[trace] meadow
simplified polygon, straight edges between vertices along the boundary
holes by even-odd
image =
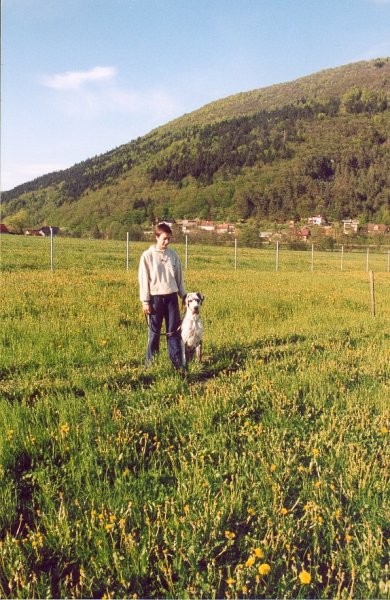
[[[386,253],[370,255],[370,267],[375,273],[376,316],[372,315],[365,255],[347,253],[341,271],[338,253],[316,253],[314,270],[310,268],[310,252],[281,253],[276,273],[274,251],[240,249],[235,270],[233,248],[199,246],[191,250],[185,277],[188,291],[203,291],[204,361],[191,364],[185,376],[180,376],[169,366],[164,339],[158,361],[147,371],[143,365],[148,330],[138,301],[137,264],[145,243],[131,243],[128,270],[125,245],[115,241],[55,239],[54,270],[50,269],[49,239],[1,236],[0,493],[0,598],[389,598],[389,396],[390,282]],[[173,245],[184,258],[185,247]]]

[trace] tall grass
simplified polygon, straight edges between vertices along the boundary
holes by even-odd
[[[246,250],[235,271],[225,249],[197,248],[186,272],[187,289],[201,290],[207,297],[201,314],[205,330],[203,364],[191,364],[185,378],[172,371],[164,345],[153,368],[143,369],[147,331],[138,300],[136,267],[143,244],[131,245],[130,270],[125,269],[125,246],[115,242],[56,240],[56,268],[52,273],[48,261],[49,240],[10,237],[2,242],[0,428],[0,596],[19,598],[64,597],[255,598],[389,598],[388,572],[389,510],[389,275],[384,268],[375,273],[377,315],[372,317],[365,264],[349,272],[328,268],[332,255],[322,254],[324,270],[311,272],[307,253],[295,253],[297,264],[278,271],[261,269],[262,252]]]

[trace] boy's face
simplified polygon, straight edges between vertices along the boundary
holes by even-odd
[[[164,232],[157,236],[156,237],[156,245],[158,250],[165,250],[168,246],[170,242],[172,236]]]

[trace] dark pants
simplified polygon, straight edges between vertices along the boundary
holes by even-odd
[[[160,348],[160,334],[163,321],[165,321],[165,332],[170,333],[167,337],[168,350],[169,356],[175,368],[180,368],[182,365],[180,324],[180,313],[177,293],[174,294],[151,296],[150,304],[152,309],[152,313],[149,317],[149,335],[147,352],[146,357],[146,364],[151,364],[154,354],[158,353]]]

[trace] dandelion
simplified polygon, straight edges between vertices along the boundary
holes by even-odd
[[[263,558],[264,554],[261,548],[258,547],[254,549],[253,553],[256,558]]]
[[[319,456],[320,452],[318,448],[313,448],[312,452],[312,456],[315,457]]]
[[[386,434],[390,431],[389,430],[386,426],[382,426],[381,428],[381,432],[382,434]]]
[[[247,560],[245,564],[246,567],[252,567],[254,564],[256,559],[255,556],[250,556]]]
[[[271,473],[272,472],[276,471],[276,464],[272,463],[274,464],[271,464],[270,469]]]
[[[345,538],[346,543],[348,543],[352,541],[352,536],[348,534],[347,535],[346,533]]]
[[[301,583],[301,584],[305,585],[310,584],[311,580],[311,575],[308,571],[304,570],[302,570],[299,574],[299,579]]]
[[[248,515],[250,516],[254,516],[256,515],[256,511],[252,508],[248,508],[247,511]]]
[[[258,571],[261,576],[265,576],[269,574],[271,570],[271,568],[269,564],[267,563],[263,563],[259,565],[258,570]]]
[[[228,539],[232,540],[234,539],[236,535],[235,533],[228,530],[226,530],[225,533],[225,537]]]
[[[235,579],[231,578],[233,577],[228,577],[230,578],[226,579],[226,583],[230,586],[234,585],[235,583]]]
[[[289,511],[288,510],[286,507],[282,507],[280,510],[280,514],[283,516],[287,515]]]
[[[70,429],[68,424],[67,423],[63,423],[65,424],[60,425],[59,430],[61,436],[64,437],[68,434]]]

